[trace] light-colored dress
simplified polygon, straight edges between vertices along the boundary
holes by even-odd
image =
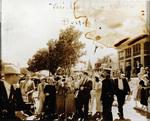
[[[45,98],[44,89],[46,85],[46,84],[45,82],[43,86],[41,83],[38,85],[39,97],[39,104],[38,113],[40,113],[44,111],[44,106]]]
[[[139,77],[136,81],[135,87],[133,92],[133,96],[135,101],[140,101],[141,99],[141,89],[139,85],[140,82]],[[138,77],[141,75],[139,72]]]
[[[95,101],[96,103],[96,97],[95,96],[96,92],[95,87],[95,79],[93,79],[92,82],[92,89],[90,93],[91,97],[90,101],[89,102],[89,112],[92,113],[93,116],[96,112],[95,107],[96,109]]]
[[[33,93],[35,89],[35,85],[33,81],[30,80],[26,81],[25,80],[20,82],[20,87],[23,99],[25,102],[32,102],[33,104],[34,100],[33,97]],[[27,94],[28,92],[28,96]],[[29,94],[29,92],[30,92],[30,93]]]
[[[97,81],[95,86],[97,87],[95,87],[96,91],[96,95],[95,93],[96,97],[96,111],[98,112],[102,112],[102,103],[100,99],[102,91],[102,82],[99,81],[98,83]]]
[[[67,114],[72,113],[76,111],[75,100],[74,92],[74,88],[70,87],[67,88],[67,89],[65,101],[65,113]]]

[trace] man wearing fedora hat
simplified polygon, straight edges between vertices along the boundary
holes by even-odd
[[[123,74],[119,71],[117,72],[119,77],[115,79],[114,80],[116,89],[115,93],[116,91],[115,95],[116,93],[118,104],[118,109],[119,113],[118,114],[120,118],[120,119],[124,119],[123,111],[123,107],[125,100],[126,94],[127,96],[130,92],[130,88],[128,83],[126,79],[124,74]]]
[[[102,116],[103,114],[103,119],[104,121],[107,120],[112,121],[113,119],[112,113],[112,109],[110,108],[112,108],[113,98],[115,92],[115,88],[113,80],[110,78],[111,69],[107,68],[102,69],[104,70],[103,72],[104,80],[102,82],[102,90],[101,99],[103,106],[103,111]]]
[[[22,111],[20,110],[27,110],[27,107],[26,107],[24,102],[23,101],[21,93],[20,88],[16,88],[15,90],[14,85],[15,83],[16,85],[19,81],[20,77],[19,78],[20,70],[17,66],[13,65],[5,65],[4,68],[3,72],[4,74],[4,81],[0,81],[0,119],[20,119],[22,120],[27,118],[29,116],[27,115]]]

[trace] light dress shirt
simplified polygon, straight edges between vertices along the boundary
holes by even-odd
[[[118,78],[118,88],[121,90],[123,90],[124,86],[123,88],[123,80]]]
[[[8,99],[9,98],[11,87],[11,85],[5,81],[4,80],[4,84],[7,94]]]
[[[30,83],[30,81],[29,79],[26,83],[24,82],[25,93],[26,92],[28,91],[28,87]],[[26,80],[25,79],[25,81],[26,81]]]

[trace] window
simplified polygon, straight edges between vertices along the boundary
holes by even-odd
[[[126,56],[131,55],[131,48],[127,48],[125,51],[125,54]]]
[[[136,53],[136,52],[140,52],[141,47],[140,44],[137,44],[133,46],[133,52]]]
[[[122,52],[119,52],[119,58],[123,58],[124,56],[124,51],[120,51]]]
[[[150,50],[150,42],[145,42],[144,45],[144,50]]]

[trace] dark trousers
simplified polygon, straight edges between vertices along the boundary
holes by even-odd
[[[126,77],[127,75],[128,81],[130,78],[130,74],[131,76],[130,71],[128,71]]]
[[[111,101],[106,100],[104,101],[103,102],[103,120],[106,121],[113,121],[112,110],[112,102],[114,101],[110,100]]]
[[[120,90],[117,92],[117,96],[118,106],[118,110],[122,117],[123,117],[123,106],[125,102],[125,96],[127,96],[123,93],[124,92]]]
[[[140,71],[140,68],[137,68],[136,71],[137,71],[136,73],[137,75]]]
[[[88,120],[88,109],[89,105],[88,107],[89,102],[89,98],[88,100],[79,99],[78,102],[78,110],[80,119],[81,118],[85,118],[83,119]],[[84,106],[84,112],[82,109]]]
[[[78,108],[79,110],[78,105],[78,100],[79,99],[75,98],[75,103],[76,109],[76,113],[78,113]]]

